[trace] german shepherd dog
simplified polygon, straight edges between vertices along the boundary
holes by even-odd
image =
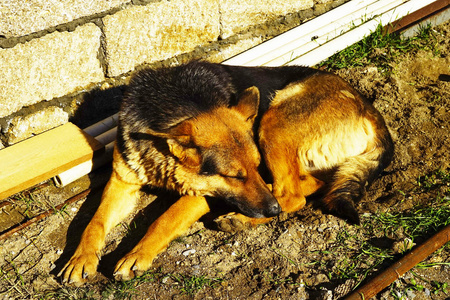
[[[176,191],[181,197],[150,226],[145,236],[131,251],[116,264],[114,276],[120,280],[127,280],[147,270],[157,254],[164,250],[170,241],[187,230],[194,222],[210,211],[209,197],[223,201],[235,208],[236,213],[227,215],[224,219],[252,225],[268,221],[282,211],[293,212],[305,207],[306,197],[320,190],[324,209],[353,223],[359,223],[359,217],[353,203],[362,197],[366,188],[390,162],[393,154],[393,143],[382,116],[368,101],[340,77],[321,70],[298,66],[274,67],[248,67],[230,66],[196,61],[184,65],[168,68],[142,70],[134,75],[125,94],[119,116],[118,134],[114,151],[112,175],[104,191],[100,206],[82,235],[80,243],[71,259],[61,271],[63,282],[78,284],[95,275],[100,255],[107,233],[133,210],[140,189],[146,185]],[[262,162],[271,177],[264,181],[260,171]],[[325,172],[333,175],[326,181],[320,178]]]

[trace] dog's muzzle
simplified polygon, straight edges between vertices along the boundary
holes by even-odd
[[[282,210],[280,204],[279,206],[278,202],[275,202],[275,203],[268,205],[267,208],[265,208],[263,213],[265,217],[272,217],[276,216],[281,213]]]
[[[246,205],[240,205],[240,203],[237,203],[238,208],[243,214],[253,218],[267,218],[276,216],[281,213],[282,209],[275,197],[270,194],[265,197],[258,207],[250,207]]]

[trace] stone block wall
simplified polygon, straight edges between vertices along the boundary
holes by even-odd
[[[81,127],[98,120],[104,113],[115,112],[123,87],[132,71],[146,65],[173,65],[193,59],[203,59],[220,62],[331,9],[347,1],[317,0],[165,0],[158,1],[130,0],[51,0],[3,0],[0,4],[0,148],[17,142],[72,120]]]

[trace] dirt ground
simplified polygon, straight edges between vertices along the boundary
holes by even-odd
[[[418,205],[426,207],[450,205],[449,181],[438,189],[422,187],[427,179],[443,182],[439,174],[450,174],[450,22],[434,29],[437,51],[414,50],[391,63],[392,71],[388,76],[373,66],[338,70],[339,74],[372,100],[385,118],[395,143],[396,150],[393,162],[370,188],[366,196],[357,206],[363,221],[361,226],[353,226],[338,218],[324,214],[310,202],[305,209],[290,215],[282,214],[269,224],[234,233],[216,231],[208,217],[196,223],[185,235],[172,242],[168,248],[156,258],[150,271],[141,277],[125,283],[113,282],[112,271],[115,262],[134,246],[152,221],[168,207],[167,195],[153,195],[151,191],[143,192],[139,211],[110,233],[99,268],[99,275],[92,282],[80,288],[62,286],[56,275],[72,254],[83,230],[98,205],[101,190],[108,176],[109,169],[101,170],[62,189],[46,183],[30,191],[14,196],[0,207],[0,231],[4,232],[25,218],[38,214],[91,187],[92,191],[88,196],[66,206],[60,211],[0,241],[0,299],[219,299],[338,299],[353,289],[357,284],[362,285],[401,257],[401,246],[409,243],[407,229],[394,227],[389,223],[416,214]],[[450,299],[450,248],[448,244],[425,260],[429,267],[415,268],[377,295],[375,299]],[[435,232],[428,231],[411,241],[418,244]],[[381,216],[396,215],[391,221],[383,222]]]

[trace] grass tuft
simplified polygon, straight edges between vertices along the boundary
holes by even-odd
[[[394,242],[408,241],[410,238],[410,245],[400,252],[408,251],[414,240],[428,237],[450,223],[450,171],[437,170],[429,174],[418,178],[416,187],[409,193],[421,195],[425,193],[434,197],[426,204],[418,205],[406,212],[398,210],[394,207],[390,211],[363,216],[361,227],[344,227],[337,235],[332,249],[328,249],[330,254],[336,256],[329,263],[333,263],[332,270],[328,275],[331,280],[354,280],[355,284],[353,288],[357,288],[362,281],[378,269],[383,268],[392,263],[399,253],[394,246]],[[437,282],[429,283],[427,287],[430,291],[438,293],[447,291],[447,285]],[[423,263],[416,268],[434,267],[438,265],[447,265],[447,263]],[[318,265],[330,269],[326,261]],[[450,243],[442,248],[449,247]]]
[[[375,31],[357,43],[335,54],[323,62],[318,66],[329,70],[333,70],[371,65],[375,65],[384,73],[388,73],[392,70],[391,63],[400,56],[410,51],[419,49],[432,50],[436,56],[439,53],[436,46],[436,39],[433,33],[431,25],[421,27],[417,35],[411,38],[403,39],[398,33],[388,33],[380,23]]]
[[[174,281],[180,285],[180,289],[183,294],[193,295],[206,286],[210,287],[214,287],[218,284],[220,284],[223,280],[219,278],[209,278],[205,275],[199,276],[188,276],[180,274],[174,274],[170,276]]]

